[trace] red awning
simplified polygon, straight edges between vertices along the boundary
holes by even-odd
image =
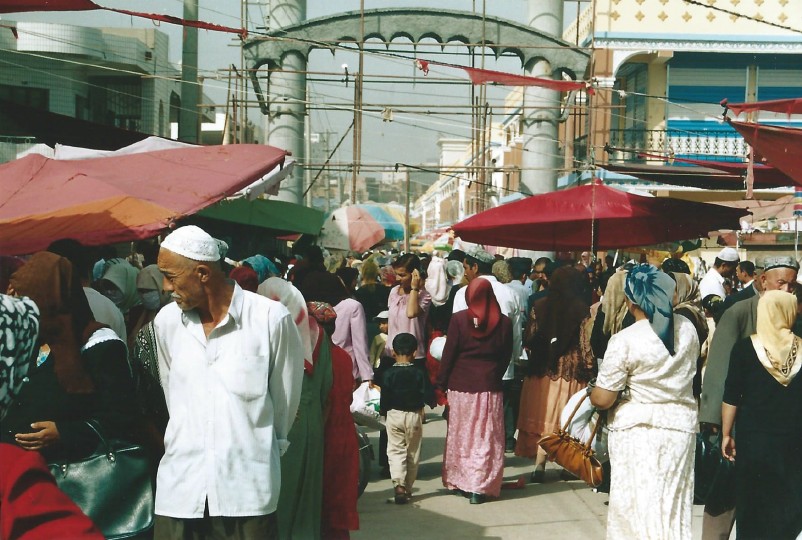
[[[0,166],[0,252],[4,254],[23,254],[41,250],[54,240],[69,237],[91,246],[151,237],[168,227],[177,219],[190,215],[238,191],[264,176],[283,161],[287,153],[277,148],[261,145],[229,145],[184,148],[74,161],[56,160],[33,154]]]
[[[537,250],[558,250],[609,249],[644,246],[665,242],[706,237],[710,231],[722,229],[740,229],[739,218],[748,214],[747,210],[728,208],[717,205],[665,198],[636,195],[595,183],[592,184],[534,196],[479,213],[453,226],[456,233],[461,239],[481,244]]]
[[[772,165],[790,177],[798,184],[802,185],[802,129],[759,124],[730,121],[731,125],[735,128],[754,149],[756,153],[760,154]]]
[[[802,98],[794,98],[792,99],[768,100],[768,101],[744,103],[730,104],[726,99],[721,102],[721,105],[733,111],[736,116],[743,112],[768,111],[789,114],[802,114]]]

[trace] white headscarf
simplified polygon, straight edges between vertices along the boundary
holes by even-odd
[[[312,343],[308,313],[304,297],[296,287],[289,282],[277,277],[270,277],[259,285],[257,293],[265,297],[283,304],[289,311],[301,335],[301,339],[304,352],[305,370],[310,375],[314,367],[313,350],[316,343]]]
[[[448,278],[445,265],[446,261],[442,258],[438,256],[433,256],[427,269],[427,277],[424,284],[432,299],[432,303],[436,306],[442,306],[448,299],[450,288],[448,282]]]

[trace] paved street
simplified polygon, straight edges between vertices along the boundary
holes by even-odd
[[[548,466],[545,484],[527,484],[523,490],[504,489],[499,500],[492,500],[482,505],[470,505],[467,499],[452,494],[441,485],[441,463],[447,423],[440,417],[441,407],[434,411],[428,410],[418,480],[414,486],[412,503],[403,506],[387,503],[392,491],[390,479],[379,479],[377,461],[373,462],[371,481],[359,501],[361,529],[352,534],[353,539],[390,540],[414,540],[462,538],[526,539],[537,537],[553,539],[582,539],[595,540],[604,538],[608,495],[594,493],[580,481],[565,482],[559,479],[559,469],[552,465]],[[506,454],[505,482],[513,482],[523,475],[528,476],[532,469],[531,461]],[[701,507],[696,507],[694,515],[694,538],[701,538]],[[378,432],[370,432],[374,450],[378,451]]]

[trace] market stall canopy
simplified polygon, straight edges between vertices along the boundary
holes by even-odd
[[[762,228],[766,226],[768,221],[774,220],[778,222],[785,222],[792,221],[796,218],[794,212],[796,204],[795,195],[786,195],[773,200],[767,200],[753,199],[729,201],[722,201],[714,203],[723,206],[746,209],[752,214],[743,218],[741,222],[753,228]]]
[[[702,189],[723,190],[741,190],[745,189],[746,164],[739,163],[709,162],[702,166],[662,165],[655,166],[632,164],[621,164],[609,163],[600,165],[603,169],[617,173],[629,175],[643,180],[671,185],[693,187]],[[754,188],[765,189],[794,186],[795,182],[785,174],[775,168],[757,164],[754,168]]]
[[[40,250],[56,239],[72,238],[88,245],[99,245],[152,237],[181,217],[190,215],[241,190],[267,174],[284,161],[287,151],[264,145],[228,145],[182,148],[83,160],[56,160],[33,154],[0,166],[0,249],[1,254],[23,254]]]
[[[793,179],[795,183],[802,185],[802,129],[788,127],[731,121],[729,123],[736,129],[753,148],[756,153],[761,155],[773,166],[780,170]]]
[[[739,228],[739,218],[748,214],[747,210],[681,200],[643,196],[625,192],[597,183],[534,196],[482,212],[454,225],[453,229],[462,240],[489,245],[538,250],[558,250],[611,249],[652,245],[663,242],[707,236],[710,231]]]
[[[325,218],[325,213],[319,210],[284,201],[265,199],[248,200],[242,199],[235,200],[224,200],[201,211],[197,214],[202,217],[258,227],[269,230],[273,234],[277,236],[297,233],[315,235],[319,234]]]
[[[196,148],[196,145],[154,136],[150,136],[134,143],[115,150],[106,150],[73,146],[58,143],[52,147],[39,143],[18,157],[23,157],[31,153],[37,153],[50,158],[61,160],[76,160],[94,158],[109,157],[180,148]],[[288,156],[283,163],[276,166],[267,174],[227,198],[246,198],[253,201],[262,194],[277,195],[281,181],[293,171],[295,160]]]

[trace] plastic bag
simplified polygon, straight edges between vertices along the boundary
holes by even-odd
[[[370,382],[365,381],[354,391],[350,408],[354,421],[358,424],[365,427],[380,430],[384,430],[384,419],[379,415],[380,401],[380,391],[378,387],[371,387]]]
[[[577,411],[571,423],[568,427],[568,431],[571,436],[581,441],[586,441],[588,440],[599,417],[597,412],[591,404],[589,399],[585,400]],[[603,463],[609,460],[607,445],[607,437],[608,433],[607,426],[603,425],[597,434],[593,444],[593,449],[598,460]],[[571,397],[561,413],[560,421],[560,425],[565,425],[570,415],[577,405],[577,403],[587,395],[586,389],[582,389]]]

